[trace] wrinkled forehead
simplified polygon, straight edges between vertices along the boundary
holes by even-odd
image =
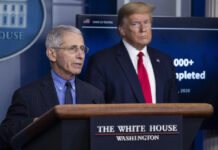
[[[65,43],[69,43],[69,42],[81,44],[82,43],[83,45],[84,41],[82,34],[69,31],[65,31],[67,32],[63,32],[61,36],[60,34],[60,38],[59,36],[61,42],[60,45],[64,44]]]
[[[125,16],[122,21],[122,25],[128,23],[128,22],[137,21],[151,21],[152,19],[152,17],[150,13],[134,13],[128,16]]]

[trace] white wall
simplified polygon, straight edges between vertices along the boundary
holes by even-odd
[[[218,17],[218,0],[206,0],[206,17]]]

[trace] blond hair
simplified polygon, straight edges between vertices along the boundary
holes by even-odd
[[[123,20],[124,18],[136,13],[149,13],[151,14],[155,8],[153,8],[155,7],[151,5],[146,3],[140,2],[132,2],[128,3],[124,5],[119,9],[118,14],[118,26],[123,24]]]

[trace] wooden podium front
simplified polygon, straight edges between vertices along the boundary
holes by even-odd
[[[184,104],[180,103],[170,104],[143,104],[87,104],[65,105],[58,105],[53,108],[40,117],[39,119],[32,123],[13,137],[12,142],[13,147],[17,149],[21,148],[24,150],[46,150],[50,149],[55,150],[70,150],[74,149],[79,150],[90,150],[90,126],[89,118],[96,116],[160,116],[179,115],[183,116],[183,150],[189,150],[197,132],[198,131],[203,120],[207,117],[213,114],[213,109],[212,105],[203,103],[190,103]]]

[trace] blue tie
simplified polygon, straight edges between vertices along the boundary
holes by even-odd
[[[68,80],[65,85],[66,86],[65,99],[65,104],[72,104],[73,98],[72,97],[71,90],[72,86],[70,82]]]

